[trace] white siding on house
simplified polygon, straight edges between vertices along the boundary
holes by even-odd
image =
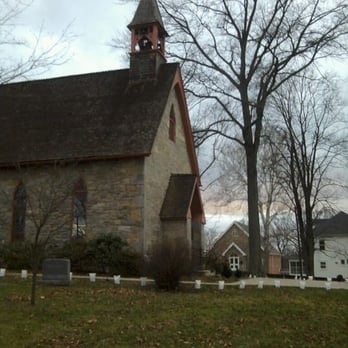
[[[345,278],[348,278],[348,237],[342,237],[338,236],[334,238],[323,237],[316,239],[315,243],[314,264],[314,276],[322,278],[335,278],[339,275],[341,275]]]

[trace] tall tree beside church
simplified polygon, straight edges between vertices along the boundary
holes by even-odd
[[[62,65],[67,61],[69,44],[72,38],[70,31],[70,25],[66,26],[51,44],[43,43],[44,33],[42,26],[39,32],[31,35],[27,31],[25,34],[21,33],[20,24],[16,21],[21,14],[33,3],[33,0],[18,0],[8,1],[0,0],[0,84],[7,83],[17,80],[45,72],[51,67],[55,65]]]
[[[293,76],[304,70],[319,59],[346,52],[347,24],[347,2],[343,0],[332,1],[314,0],[264,0],[222,1],[178,0],[159,0],[162,10],[170,19],[166,29],[170,34],[170,54],[176,59],[182,60],[187,90],[201,102],[199,118],[203,127],[195,134],[199,138],[205,139],[218,135],[232,141],[237,141],[244,149],[246,156],[247,190],[250,243],[250,271],[254,274],[261,273],[260,229],[258,201],[257,158],[265,110],[270,96],[285,82]],[[215,111],[205,114],[203,110],[211,110],[212,105]]]

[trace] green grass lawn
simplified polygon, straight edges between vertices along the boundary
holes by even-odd
[[[159,292],[150,287],[142,288],[137,284],[116,286],[111,282],[98,280],[95,284],[85,280],[74,280],[70,287],[54,287],[39,285],[37,291],[37,304],[34,308],[29,303],[30,280],[23,280],[8,277],[0,279],[0,347],[160,347],[296,347],[348,347],[348,290],[337,290],[286,288],[267,287],[261,290],[254,287],[241,290],[236,287],[228,287],[222,291],[206,286],[199,290],[195,290],[190,287],[183,291],[173,293]]]

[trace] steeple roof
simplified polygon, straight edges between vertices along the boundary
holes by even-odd
[[[158,22],[160,25],[164,30],[164,25],[162,19],[157,2],[156,0],[140,0],[140,2],[133,18],[131,22],[128,26],[128,28],[130,28],[134,26],[152,23]]]

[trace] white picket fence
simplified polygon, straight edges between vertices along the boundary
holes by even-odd
[[[264,288],[264,286],[272,286],[276,288],[280,288],[283,286],[290,287],[297,287],[302,290],[304,290],[309,287],[323,288],[327,290],[338,289],[348,289],[348,281],[344,282],[333,282],[329,278],[325,281],[318,281],[310,279],[307,280],[303,279],[286,279],[256,278],[243,279],[237,282],[230,283],[223,280],[220,280],[216,282],[205,282],[199,279],[192,281],[181,281],[182,284],[190,285],[191,284],[195,290],[199,290],[203,287],[209,287],[214,286],[221,291],[230,286],[236,286],[242,290],[248,287],[255,287],[260,290]],[[114,275],[111,277],[103,276],[99,276],[95,273],[89,273],[88,276],[80,275],[74,275],[70,271],[70,280],[74,279],[89,279],[90,283],[94,283],[98,280],[111,280],[116,285],[121,285],[121,282],[138,282],[141,287],[144,287],[151,284],[155,281],[146,277],[134,278],[122,278],[121,275]],[[21,270],[20,275],[20,279],[27,279],[29,275],[27,270]],[[6,277],[6,268],[0,268],[0,278]],[[11,273],[11,275],[16,275],[15,273]]]

